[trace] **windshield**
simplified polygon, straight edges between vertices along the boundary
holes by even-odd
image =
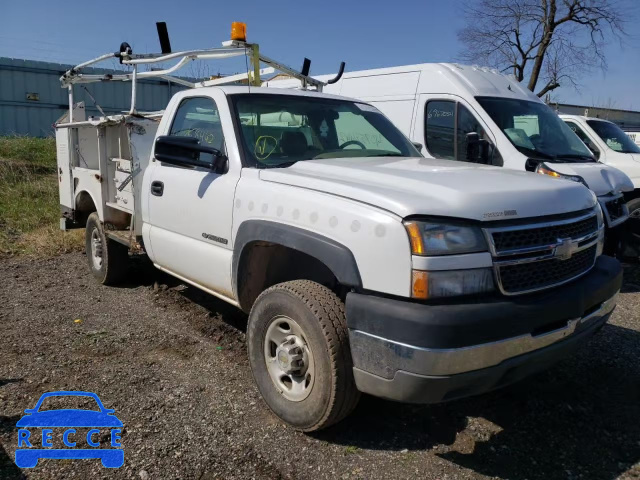
[[[553,110],[543,103],[516,99],[487,97],[477,97],[477,100],[510,141],[520,151],[531,158],[540,158],[553,162],[596,162],[592,154],[571,129],[557,116]]]
[[[634,143],[628,135],[616,125],[607,121],[587,120],[587,123],[606,144],[608,147],[617,152],[624,153],[640,153],[640,147]]]
[[[65,395],[63,396],[50,396],[45,398],[38,410],[40,412],[52,410],[67,409],[89,410],[94,411],[101,411],[94,398],[85,395],[79,396],[78,395],[70,396]]]
[[[260,167],[285,167],[296,162],[323,158],[396,156],[401,157],[420,157],[421,155],[396,127],[374,107],[366,104],[308,96],[262,94],[232,95],[239,124],[245,155],[250,162]]]

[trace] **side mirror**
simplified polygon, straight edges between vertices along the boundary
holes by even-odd
[[[156,139],[154,153],[155,158],[161,162],[173,165],[187,167],[202,167],[221,174],[228,172],[228,159],[218,149],[205,145],[200,144],[198,139],[193,137],[169,136],[161,136]],[[210,154],[212,158],[204,160],[200,158],[201,153]]]
[[[421,143],[417,142],[412,142],[413,146],[420,152],[422,151],[423,145]]]
[[[480,138],[480,135],[476,132],[470,132],[466,134],[466,160],[472,162],[490,165],[493,155],[493,145],[488,140]]]
[[[526,160],[525,165],[525,170],[531,172],[535,172],[538,166],[541,162],[538,160],[530,159],[530,158]]]

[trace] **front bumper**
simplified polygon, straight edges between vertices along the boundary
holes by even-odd
[[[616,295],[622,285],[622,268],[617,260],[607,257],[599,257],[593,269],[580,279],[550,291],[518,297],[498,297],[489,300],[451,304],[429,305],[353,293],[348,294],[346,303],[349,332],[356,384],[360,391],[388,399],[416,403],[435,403],[485,392],[506,385],[545,368],[574,351],[578,345],[604,325],[615,307]]]

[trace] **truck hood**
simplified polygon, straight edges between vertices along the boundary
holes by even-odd
[[[493,220],[501,218],[525,218],[552,215],[580,210],[594,206],[596,201],[593,193],[579,183],[556,179],[537,174],[445,160],[417,158],[379,157],[375,158],[342,158],[301,161],[289,167],[260,170],[260,176],[262,180],[333,194],[384,209],[401,217],[412,215],[425,215],[444,216],[477,220]]]
[[[623,172],[617,168],[597,163],[549,163],[548,166],[559,173],[570,175],[577,175],[582,177],[590,189],[598,196],[614,193],[632,191],[634,187],[632,180]]]

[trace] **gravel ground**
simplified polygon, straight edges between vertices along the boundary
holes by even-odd
[[[71,254],[48,259],[13,259],[0,261],[0,478],[60,478],[119,477],[136,478],[315,478],[422,478],[587,479],[640,478],[640,282],[639,271],[628,269],[626,285],[610,323],[576,356],[539,375],[501,391],[471,399],[433,406],[404,406],[364,396],[354,414],[335,427],[313,435],[298,434],[279,423],[263,405],[252,382],[244,344],[246,317],[235,309],[140,263],[131,273],[129,284],[120,288],[101,287],[90,277],[83,254]],[[124,423],[125,466],[116,470],[103,469],[98,460],[41,460],[36,468],[22,471],[13,463],[17,440],[16,423],[25,408],[31,408],[43,392],[58,390],[84,390],[96,392]]]

